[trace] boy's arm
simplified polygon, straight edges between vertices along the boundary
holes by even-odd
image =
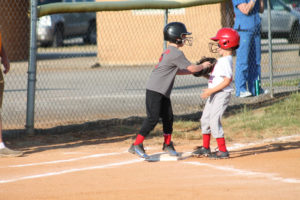
[[[196,72],[198,72],[204,69],[205,68],[207,68],[211,66],[211,63],[209,62],[205,62],[199,65],[193,65],[193,64],[189,66],[185,69],[179,69],[176,74],[179,75],[187,75],[192,74]]]
[[[186,69],[179,69],[176,74],[177,75],[186,75],[193,74],[191,72]]]
[[[228,86],[231,82],[231,79],[227,77],[224,77],[223,83],[222,81],[219,85],[218,85],[213,88],[204,89],[202,95],[201,93],[201,98],[206,98],[212,95],[212,94],[217,92],[223,89]]]
[[[4,73],[7,74],[5,73],[9,72],[10,68],[10,64],[4,49],[2,45],[1,48],[0,54],[1,60],[1,62],[4,66]]]

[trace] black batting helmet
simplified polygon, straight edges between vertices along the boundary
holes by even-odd
[[[181,37],[184,35],[191,35],[191,33],[187,31],[186,27],[183,23],[179,22],[170,22],[172,23],[168,23],[164,28],[164,40],[174,43],[178,44],[182,44],[184,39]]]

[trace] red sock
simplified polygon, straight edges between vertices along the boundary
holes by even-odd
[[[168,145],[170,144],[171,140],[171,134],[164,134],[164,143]]]
[[[225,143],[225,139],[223,138],[218,138],[216,139],[217,141],[218,146],[219,150],[219,151],[226,152],[227,151]]]
[[[210,138],[211,134],[205,134],[201,135],[203,136],[203,147],[207,149],[211,148],[210,147]]]
[[[145,137],[139,134],[138,134],[134,143],[134,145],[138,145],[142,143],[143,143],[143,142],[145,138]]]

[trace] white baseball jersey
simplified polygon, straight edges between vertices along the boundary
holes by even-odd
[[[226,77],[232,80],[233,74],[233,65],[232,56],[227,56],[219,58],[209,78],[208,84],[208,88],[212,88],[220,84],[224,79],[224,77]],[[231,92],[234,90],[231,82],[230,85],[229,85],[222,90],[225,92]]]

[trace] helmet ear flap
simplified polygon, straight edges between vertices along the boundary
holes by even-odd
[[[223,40],[222,45],[220,46],[225,47],[229,46],[230,41],[228,40]]]

